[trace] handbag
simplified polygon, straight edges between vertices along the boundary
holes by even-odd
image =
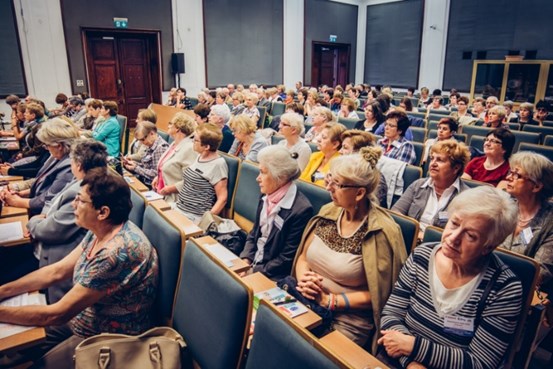
[[[74,358],[76,369],[106,369],[110,368],[157,369],[181,369],[181,351],[186,345],[182,336],[171,327],[155,327],[137,336],[106,333],[90,337],[81,342],[76,348]]]
[[[203,215],[198,225],[205,233],[205,234],[214,238],[218,242],[235,254],[238,255],[242,252],[247,238],[247,233],[240,228],[232,219],[228,219],[222,218],[207,211]]]

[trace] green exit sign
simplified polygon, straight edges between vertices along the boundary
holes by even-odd
[[[127,28],[128,26],[128,18],[113,18],[113,20],[115,28]]]

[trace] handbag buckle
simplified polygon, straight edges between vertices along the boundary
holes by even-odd
[[[101,369],[106,369],[108,366],[110,362],[111,356],[111,351],[109,347],[102,347],[101,349],[100,347],[99,355],[98,364]]]

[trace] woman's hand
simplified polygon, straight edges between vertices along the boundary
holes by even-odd
[[[157,176],[152,180],[152,184],[151,185],[154,190],[158,189],[157,188],[158,182],[158,178]]]
[[[427,368],[423,365],[417,362],[412,362],[407,365],[406,369],[425,369]]]
[[[8,170],[13,167],[9,164],[4,164],[0,166],[0,174],[4,176],[8,175]]]
[[[323,291],[322,286],[322,282],[323,278],[315,272],[311,271],[306,271],[303,275],[298,278],[297,290],[305,297],[309,299],[314,300],[320,301]]]
[[[166,196],[170,194],[178,192],[175,186],[173,185],[169,186],[166,186],[161,190],[159,192],[160,195]]]
[[[17,192],[5,191],[3,195],[3,200],[7,205],[15,207],[20,207],[20,202],[22,199]]]
[[[134,171],[137,165],[136,162],[132,161],[125,161],[124,164],[125,168],[130,171]]]
[[[393,358],[397,358],[401,356],[405,356],[410,355],[414,347],[415,337],[397,331],[389,330],[382,330],[381,332],[382,336],[377,343],[384,346],[388,355]]]

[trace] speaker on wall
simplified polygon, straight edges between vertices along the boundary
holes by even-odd
[[[185,73],[185,62],[184,53],[172,53],[171,60],[172,70],[173,74],[178,74]]]

